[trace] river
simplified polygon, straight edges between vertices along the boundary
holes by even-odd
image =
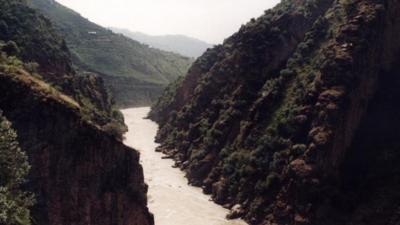
[[[189,186],[183,172],[178,169],[172,168],[173,162],[171,159],[162,159],[162,154],[154,151],[157,145],[154,141],[155,136],[158,129],[158,125],[150,120],[144,119],[149,111],[150,107],[136,108],[122,110],[125,117],[125,121],[129,128],[129,131],[126,135],[125,143],[141,152],[141,163],[144,169],[145,180],[149,187],[148,199],[150,211],[155,215],[155,225],[247,225],[241,220],[230,221],[225,219],[228,210],[210,201],[210,197],[203,194],[200,188]]]

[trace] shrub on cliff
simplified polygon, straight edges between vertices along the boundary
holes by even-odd
[[[20,52],[20,50],[17,44],[13,41],[8,41],[2,48],[3,51],[7,53],[7,54],[11,56],[15,56],[19,54]]]
[[[16,138],[17,138],[16,134],[12,129],[10,123],[2,116],[0,111],[0,225],[27,225],[31,224],[29,207],[33,206],[33,198],[31,194],[21,189],[21,187],[25,182],[25,178],[27,175],[30,168],[26,154],[20,148]]]

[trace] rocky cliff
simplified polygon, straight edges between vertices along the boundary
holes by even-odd
[[[396,162],[400,159],[399,148],[399,120],[395,115],[399,113],[396,101],[400,94],[396,87],[399,81],[397,64],[400,60],[400,20],[396,15],[400,8],[400,2],[392,0],[285,0],[260,18],[252,20],[221,45],[207,52],[194,63],[186,78],[172,86],[153,108],[150,116],[161,125],[157,140],[162,143],[160,150],[174,157],[178,165],[187,172],[188,179],[192,184],[200,186],[218,203],[233,209],[230,217],[243,217],[252,224],[399,224],[400,169]]]
[[[22,0],[0,0],[0,93],[0,108],[3,114],[11,123],[16,132],[19,145],[27,154],[31,169],[26,179],[21,172],[12,174],[16,175],[9,180],[18,179],[17,187],[35,195],[35,203],[31,209],[31,221],[24,207],[19,218],[12,218],[14,222],[5,224],[10,225],[42,224],[47,225],[150,225],[154,224],[153,219],[147,208],[147,188],[143,178],[143,171],[139,161],[139,153],[123,145],[121,141],[123,131],[122,124],[123,120],[118,112],[114,109],[102,80],[90,74],[79,74],[72,66],[69,51],[65,43],[53,28],[51,22],[31,8]],[[20,208],[8,206],[12,213]],[[21,170],[26,172],[29,166],[24,164]]]
[[[121,143],[94,124],[87,122],[81,117],[77,106],[68,102],[62,97],[48,93],[41,89],[35,81],[29,79],[29,75],[19,74],[10,75],[0,72],[0,89],[2,93],[0,100],[0,105],[18,133],[18,139],[22,148],[26,150],[32,167],[29,176],[28,189],[36,195],[36,203],[32,210],[33,224],[66,224],[97,225],[101,224],[142,225],[153,224],[152,216],[147,210],[147,187],[144,182],[142,168],[139,162],[139,154]]]

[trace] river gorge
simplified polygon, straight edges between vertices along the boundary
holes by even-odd
[[[149,187],[148,197],[149,201],[149,209],[154,215],[156,225],[245,225],[246,223],[240,220],[235,220],[231,221],[224,218],[229,211],[211,201],[209,196],[203,194],[200,188],[189,186],[183,172],[178,169],[172,167],[175,163],[170,159],[162,159],[162,154],[155,151],[157,145],[154,141],[158,128],[157,124],[145,118],[150,110],[150,107],[134,108],[123,110],[126,123],[130,130],[126,135],[125,144],[138,150],[141,155],[141,163],[144,169],[145,180]]]

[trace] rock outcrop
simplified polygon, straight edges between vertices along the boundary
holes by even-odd
[[[83,119],[80,114],[79,107],[68,102],[57,94],[47,93],[40,89],[40,83],[28,79],[27,74],[11,74],[0,73],[0,89],[2,93],[0,100],[0,106],[18,134],[18,138],[21,148],[25,149],[29,157],[29,161],[32,167],[28,178],[29,182],[27,186],[28,190],[34,193],[36,197],[36,203],[32,210],[33,221],[42,224],[54,225],[58,224],[95,225],[149,225],[153,224],[153,219],[147,208],[147,187],[144,182],[142,168],[139,162],[139,153],[125,146],[111,135],[100,129],[100,127]]]
[[[51,225],[154,225],[153,217],[147,207],[147,187],[144,181],[142,168],[139,162],[139,152],[127,147],[121,142],[124,125],[122,116],[114,107],[101,79],[90,74],[81,74],[73,69],[68,47],[52,26],[51,22],[42,15],[29,7],[25,0],[0,0],[0,111],[11,123],[16,132],[19,145],[27,154],[31,168],[22,189],[35,195],[35,203],[31,210],[32,224]],[[29,216],[25,216],[14,219],[18,222],[13,224],[30,224]],[[23,184],[23,174],[16,174],[14,178]],[[20,209],[8,205],[6,206],[15,211]],[[23,215],[29,215],[27,211]]]
[[[398,145],[400,125],[395,115],[399,113],[396,101],[400,96],[400,92],[395,88],[399,81],[397,64],[400,60],[400,19],[396,16],[400,9],[400,2],[391,0],[286,0],[260,18],[252,20],[221,45],[207,52],[195,62],[185,79],[172,86],[153,108],[150,117],[161,125],[157,140],[161,143],[160,150],[174,158],[181,169],[185,170],[191,183],[201,187],[218,203],[231,208],[252,224],[396,224],[400,222],[398,214],[400,196],[399,187],[400,168],[395,162],[400,160]]]

